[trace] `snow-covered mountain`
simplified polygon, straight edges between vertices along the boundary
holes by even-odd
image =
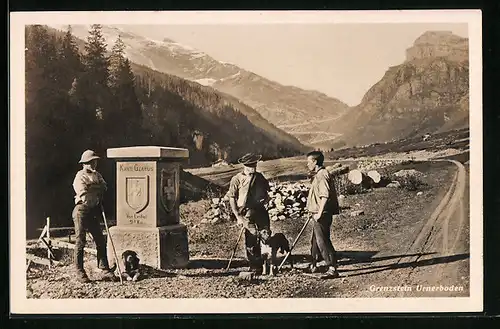
[[[158,71],[178,76],[218,90],[233,96],[255,109],[267,120],[285,131],[294,135],[302,142],[313,145],[315,140],[322,139],[322,134],[309,129],[307,125],[322,120],[331,120],[343,114],[349,107],[339,100],[316,91],[305,90],[292,86],[286,86],[270,80],[230,63],[219,61],[204,53],[191,47],[167,38],[155,40],[126,31],[126,26],[105,26],[101,29],[110,49],[119,35],[126,46],[125,51],[126,55],[131,61],[151,68]],[[72,29],[75,36],[83,39],[87,37],[90,25],[73,25]],[[66,26],[52,26],[61,29],[66,29]]]

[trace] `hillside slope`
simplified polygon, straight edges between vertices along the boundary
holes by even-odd
[[[232,96],[218,91],[212,88],[173,75],[160,72],[132,61],[131,66],[132,70],[136,76],[136,83],[142,87],[153,90],[159,86],[168,92],[179,108],[165,108],[164,112],[172,111],[183,112],[183,116],[187,122],[187,129],[192,132],[191,136],[194,142],[192,148],[187,145],[179,145],[190,148],[194,156],[191,162],[195,164],[207,164],[207,160],[215,162],[218,158],[233,161],[244,152],[255,152],[262,153],[265,158],[280,157],[308,150],[298,139],[278,128],[264,118],[255,110]],[[158,106],[144,95],[139,95],[144,103],[151,105],[144,108],[146,120],[152,116],[152,108]],[[214,157],[197,160],[199,151],[206,153],[209,148]],[[79,48],[83,52],[85,42],[83,38],[75,38]],[[195,113],[183,111],[185,107],[193,108]],[[60,36],[62,32],[56,29],[49,30]],[[205,146],[210,140],[214,143]],[[108,42],[109,48],[113,45]]]
[[[87,149],[92,149],[100,155],[106,154],[106,149],[114,147],[149,145],[183,147],[189,150],[189,159],[184,167],[207,166],[221,158],[231,163],[248,151],[262,154],[264,159],[278,158],[300,154],[304,148],[296,139],[273,126],[252,109],[229,96],[192,82],[123,61],[119,66],[112,66],[118,59],[114,52],[114,61],[106,61],[106,51],[98,36],[98,28],[93,31],[94,40],[89,49],[101,51],[83,52],[84,44],[82,40],[71,41],[70,35],[38,25],[25,28],[25,58],[26,74],[25,78],[26,164],[26,229],[32,236],[45,218],[50,217],[54,226],[71,226],[71,212],[74,205],[72,182],[75,174],[81,167],[78,163],[82,152]],[[108,184],[105,207],[111,219],[114,213],[115,183],[115,163],[104,156],[98,168]],[[198,181],[185,186],[189,189],[195,186],[194,194],[203,189],[203,182]],[[120,80],[115,80],[117,72],[121,74]]]
[[[305,144],[311,142],[316,135],[314,130],[312,138],[302,133],[296,133],[297,129],[289,129],[288,125],[311,123],[320,120],[335,118],[344,113],[350,107],[337,99],[316,91],[305,90],[292,86],[286,86],[270,80],[232,64],[219,61],[202,52],[167,38],[160,40],[152,40],[127,31],[125,26],[103,26],[103,33],[108,43],[114,42],[119,35],[126,45],[125,52],[132,61],[160,72],[171,74],[206,86],[210,86],[218,90],[235,97],[254,109],[265,119],[271,123],[294,135]],[[86,37],[89,26],[83,25],[72,26],[74,34],[82,39]]]
[[[371,88],[365,95],[360,104],[354,107],[340,119],[338,128],[343,135],[336,142],[335,146],[350,145],[361,145],[377,142],[383,142],[421,135],[427,133],[436,133],[456,129],[468,127],[469,105],[469,79],[468,46],[467,39],[459,37],[447,32],[427,32],[417,39],[412,47],[407,50],[407,60],[400,65],[389,68],[382,79]]]

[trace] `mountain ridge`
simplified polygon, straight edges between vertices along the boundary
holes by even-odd
[[[412,47],[408,48],[406,60],[402,64],[390,67],[385,73],[383,77],[366,92],[361,102],[340,119],[345,127],[339,127],[343,136],[336,142],[335,147],[344,146],[366,145],[371,142],[386,142],[427,133],[438,133],[448,130],[468,127],[469,107],[468,103],[469,91],[469,72],[467,39],[446,32],[434,31],[428,31],[417,38]],[[450,40],[451,46],[447,46],[446,40]]]
[[[275,81],[268,79],[234,64],[216,60],[208,54],[168,38],[160,40],[154,40],[132,33],[124,28],[113,26],[103,26],[103,33],[108,43],[113,43],[119,34],[126,45],[125,52],[131,61],[151,68],[157,71],[173,75],[208,86],[237,98],[242,102],[253,108],[267,120],[276,126],[301,123],[308,120],[318,120],[337,117],[349,109],[348,105],[337,99],[315,90],[307,90],[294,86],[283,85]],[[75,35],[81,37],[87,34],[87,27],[82,25],[72,26]],[[301,138],[301,135],[295,135],[302,143],[309,144],[309,140]],[[294,135],[296,131],[284,129],[287,133]]]
[[[204,86],[189,80],[173,75],[157,71],[145,65],[142,65],[131,61],[130,66],[136,77],[144,77],[151,80],[151,78],[161,81],[168,81],[160,83],[166,88],[169,88],[169,91],[180,95],[183,100],[201,108],[205,107],[203,97],[217,98],[223,108],[226,105],[230,106],[245,116],[252,125],[264,136],[275,143],[278,148],[282,147],[292,149],[300,152],[307,151],[309,148],[302,144],[293,136],[281,130],[265,119],[256,111],[233,96],[223,93],[208,86]],[[74,39],[81,52],[83,51],[85,40],[74,35]],[[181,90],[175,89],[188,89],[197,96],[190,98],[185,96]],[[49,27],[49,30],[61,36],[65,31]],[[113,44],[107,41],[107,46],[110,50]],[[226,160],[231,161],[236,160],[232,158]],[[179,87],[175,85],[181,85],[184,87]],[[212,123],[217,125],[217,122]],[[262,139],[259,136],[258,140]]]

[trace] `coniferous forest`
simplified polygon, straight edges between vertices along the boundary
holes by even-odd
[[[245,105],[210,88],[131,63],[125,56],[123,42],[119,39],[109,48],[102,34],[100,25],[92,25],[87,38],[84,42],[74,37],[71,32],[71,27],[64,33],[39,25],[31,25],[25,29],[26,43],[25,52],[26,66],[25,89],[27,204],[27,234],[33,236],[49,215],[54,226],[72,226],[71,213],[73,206],[73,195],[72,183],[75,173],[82,167],[78,163],[81,153],[87,149],[94,149],[102,158],[98,168],[111,188],[105,197],[105,211],[113,217],[114,210],[114,162],[105,158],[107,148],[128,146],[147,145],[184,147],[190,150],[190,160],[185,166],[199,166],[208,165],[221,158],[233,162],[245,152],[260,152],[266,159],[296,155],[305,149],[295,138],[278,130]]]

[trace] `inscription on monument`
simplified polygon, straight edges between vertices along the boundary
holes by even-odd
[[[126,164],[122,163],[120,164],[119,165],[119,169],[120,171],[133,172],[152,172],[155,170],[154,169],[151,165],[147,164]]]
[[[118,205],[119,219],[123,225],[142,226],[156,226],[156,220],[154,214],[155,206],[150,206],[155,203],[154,197],[155,193],[151,191],[155,190],[155,163],[151,162],[123,162],[117,163],[118,175]]]

